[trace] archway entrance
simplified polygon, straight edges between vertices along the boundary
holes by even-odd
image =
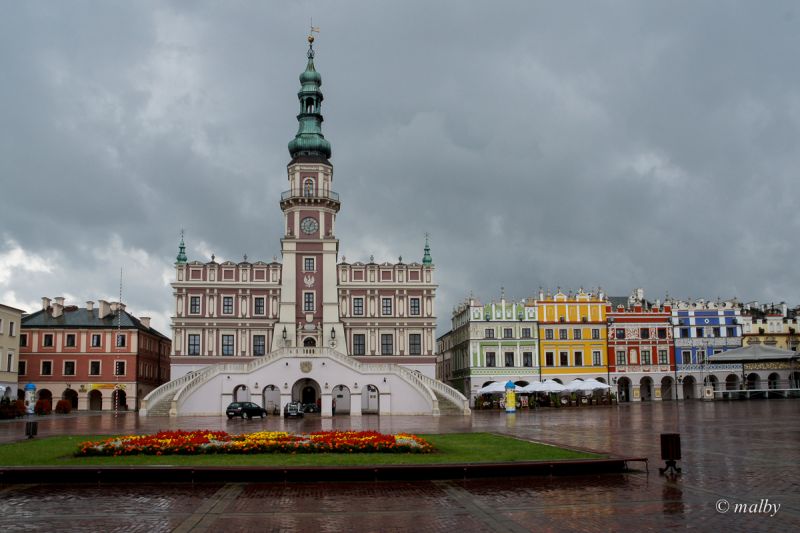
[[[245,384],[240,384],[235,387],[233,391],[233,402],[246,402],[250,401],[250,393],[248,388]]]
[[[41,400],[48,400],[52,402],[52,394],[50,390],[46,389],[41,389],[38,393],[38,399]]]
[[[335,402],[335,412],[332,414],[349,414],[351,404],[350,389],[344,385],[340,384],[333,387],[333,402]]]
[[[697,399],[696,386],[696,379],[692,376],[688,376],[683,379],[683,396],[685,400],[693,399]]]
[[[661,381],[661,386],[662,400],[675,399],[675,393],[673,389],[673,380],[670,376],[665,376]]]
[[[102,394],[98,389],[94,389],[89,392],[88,396],[89,404],[89,410],[98,411],[102,410]]]
[[[280,389],[275,385],[270,384],[264,387],[262,394],[263,406],[268,414],[279,414],[280,410]]]
[[[69,388],[65,389],[62,395],[62,399],[69,401],[72,409],[78,409],[78,393],[73,389]]]
[[[316,339],[312,337],[308,337],[303,340],[303,346],[306,347],[316,347]]]
[[[303,404],[310,404],[317,405],[317,401],[321,398],[321,389],[318,383],[314,379],[308,378],[297,380],[292,388],[292,402],[300,402]]]
[[[653,392],[653,383],[651,377],[643,377],[640,382],[641,401],[651,401]]]
[[[617,402],[629,402],[631,399],[631,382],[629,378],[625,377],[618,378],[617,388],[618,388]]]
[[[128,410],[127,402],[126,393],[123,389],[115,389],[112,393],[111,402],[112,400],[112,409],[117,410]]]
[[[761,388],[761,379],[759,375],[755,373],[752,373],[747,376],[747,390],[756,390]]]
[[[729,374],[726,379],[726,390],[730,391],[739,389],[739,377],[734,374]]]
[[[362,391],[362,414],[379,414],[380,410],[380,395],[379,390],[376,385],[368,384]]]

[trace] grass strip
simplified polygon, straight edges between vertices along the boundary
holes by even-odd
[[[437,434],[419,435],[434,445],[437,451],[430,454],[389,454],[369,453],[337,454],[331,453],[309,454],[193,455],[98,457],[73,457],[74,453],[80,443],[89,440],[102,440],[105,436],[70,436],[50,437],[0,445],[0,466],[124,466],[139,465],[210,466],[255,466],[272,467],[295,466],[354,466],[412,464],[440,464],[463,463],[541,461],[577,459],[598,459],[606,456],[582,452],[485,433],[468,433],[464,434]]]

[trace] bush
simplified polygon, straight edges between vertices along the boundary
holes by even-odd
[[[71,412],[72,406],[71,401],[64,399],[58,401],[56,405],[55,412],[59,414],[67,414]]]
[[[52,409],[51,400],[41,399],[35,403],[34,410],[35,414],[40,415],[48,415],[52,413]]]

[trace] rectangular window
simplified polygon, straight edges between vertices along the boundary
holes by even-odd
[[[75,362],[73,361],[65,361],[64,364],[63,375],[66,376],[74,376],[75,374]]]
[[[304,312],[315,312],[315,304],[314,300],[315,294],[314,292],[304,292],[303,296],[304,300]]]
[[[93,376],[99,376],[101,372],[101,362],[99,361],[90,361],[90,369],[89,374]]]
[[[254,301],[254,313],[257,315],[265,315],[265,297],[256,297]]]
[[[660,365],[664,365],[668,364],[668,354],[667,350],[658,350],[658,362]]]
[[[599,351],[593,351],[592,359],[593,361],[593,365],[595,366],[599,366],[602,364],[601,361],[601,352]]]
[[[513,367],[514,365],[514,356],[513,352],[505,352],[504,354],[505,366],[508,367]]]
[[[650,365],[651,363],[651,354],[650,350],[642,350],[641,357],[642,355],[642,364],[645,365]]]
[[[496,367],[496,356],[495,352],[487,352],[486,355],[486,366],[489,367]]]
[[[41,366],[41,375],[43,376],[47,376],[52,375],[52,361],[42,361]]]
[[[26,366],[27,366],[25,361],[19,361],[18,364],[18,374],[21,375],[26,375]]]
[[[696,327],[696,337],[698,338],[702,338],[704,335],[704,328],[702,327]]]
[[[503,331],[503,338],[504,338],[508,339],[513,338],[513,328],[504,328]]]
[[[421,355],[421,334],[409,334],[409,351],[410,355]]]
[[[698,350],[697,353],[697,360],[698,364],[705,364],[705,350]]]
[[[681,328],[680,331],[680,337],[683,338],[689,338],[690,334],[689,332],[689,328]]]
[[[65,346],[68,347],[75,347],[76,343],[76,335],[74,334],[67,334],[66,337],[65,342]]]
[[[495,334],[494,329],[490,328],[486,328],[488,329],[485,329],[485,335],[484,335],[486,339],[492,339],[495,337],[494,332]]]
[[[522,328],[522,338],[531,338],[532,329],[528,327],[529,328]]]
[[[200,296],[191,296],[190,299],[190,314],[200,314]]]
[[[691,364],[691,352],[687,350],[683,351],[682,350],[681,356],[682,354],[682,364]]]
[[[305,258],[304,259],[304,271],[311,272],[315,271],[315,258],[311,257],[307,257]]]
[[[353,355],[365,355],[365,334],[353,334]]]
[[[13,337],[14,335],[15,337],[15,322],[11,321],[10,320],[9,329],[9,335]]]
[[[615,331],[615,338],[618,339],[624,339],[625,337],[625,329],[623,328],[617,328]]]
[[[719,337],[721,336],[721,332],[720,327],[713,327],[712,330],[712,336],[715,337]]]
[[[382,315],[387,316],[392,315],[392,299],[390,298],[382,298]]]
[[[117,337],[116,346],[119,347],[125,347],[126,345],[126,335],[122,334],[118,334]]]
[[[253,356],[264,356],[266,352],[265,349],[265,335],[253,335]]]
[[[418,298],[411,298],[410,301],[410,315],[413,316],[419,316],[420,314],[420,299]]]
[[[560,366],[569,366],[569,356],[568,352],[560,352]]]
[[[7,356],[7,360],[6,371],[8,372],[12,372],[13,357],[13,353],[8,353]]]
[[[667,337],[667,329],[665,328],[658,328],[657,331],[657,335],[659,339],[666,339]]]
[[[101,335],[99,334],[93,334],[91,340],[91,346],[96,348],[101,346]]]
[[[554,352],[546,352],[545,355],[545,365],[549,367],[553,367],[554,365]]]
[[[573,330],[573,339],[576,340],[581,340],[582,338],[582,330],[578,328],[574,329]]]
[[[618,350],[616,353],[616,362],[617,366],[625,366],[627,365],[627,361],[626,352],[623,350]]]
[[[523,352],[523,366],[526,367],[531,367],[533,366],[532,361],[532,352]]]
[[[599,340],[600,338],[600,330],[597,328],[593,328],[592,331],[592,339],[595,340]]]
[[[200,355],[200,334],[188,334],[188,355],[193,356]]]
[[[356,298],[353,298],[353,316],[364,316],[364,299],[360,297]]]
[[[568,338],[566,329],[559,329],[559,339],[562,340],[567,340]]]
[[[115,375],[118,376],[124,376],[126,372],[126,365],[125,361],[116,361],[115,364]]]
[[[393,346],[393,334],[381,334],[381,355],[393,355],[394,351]]]
[[[649,339],[650,337],[650,332],[649,328],[641,328],[640,331],[640,338],[643,339]]]
[[[43,346],[46,347],[52,347],[53,345],[53,335],[51,334],[45,334],[43,338]]]
[[[575,360],[574,365],[577,366],[583,366],[583,362],[582,351],[576,351],[574,354],[574,358]]]
[[[735,327],[727,327],[726,330],[726,336],[729,337],[733,337],[737,336]]]
[[[233,297],[231,296],[224,296],[223,299],[223,314],[233,314]]]
[[[20,337],[20,346],[23,347],[27,347],[27,338],[28,338],[27,334],[21,334]]]
[[[552,329],[546,329],[545,332],[545,339],[548,340],[553,340],[554,336],[554,333]]]
[[[234,335],[222,335],[222,356],[232,356],[234,353]]]

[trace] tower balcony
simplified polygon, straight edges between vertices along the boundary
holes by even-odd
[[[306,191],[298,189],[294,189],[282,192],[281,197],[281,208],[291,207],[299,205],[312,206],[325,206],[334,209],[338,211],[340,207],[340,201],[338,193],[331,191]]]

